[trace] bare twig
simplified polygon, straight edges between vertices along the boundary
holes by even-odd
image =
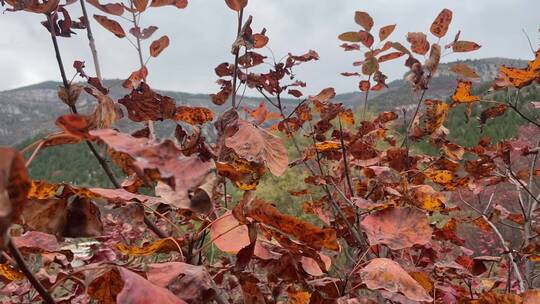
[[[97,50],[93,36],[90,23],[87,12],[86,7],[85,0],[80,0],[81,8],[84,17],[86,21],[86,30],[89,43],[89,45],[92,55],[93,58],[96,75],[97,78],[101,81],[102,81],[101,71],[99,61]]]
[[[233,76],[233,81],[232,88],[233,86],[232,99],[232,108],[236,108],[237,107],[236,102],[236,94],[237,90],[236,86],[238,73],[238,64],[239,54],[240,48],[238,47],[235,52],[235,58]],[[244,9],[242,8],[239,13],[238,16],[237,37],[237,39],[240,35],[241,30],[242,26],[243,16]]]

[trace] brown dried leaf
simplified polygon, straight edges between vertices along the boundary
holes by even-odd
[[[282,140],[268,131],[243,120],[238,120],[238,130],[233,136],[226,138],[225,142],[226,146],[232,149],[242,158],[248,161],[252,161],[260,163],[264,163],[275,176],[281,176],[286,170],[288,166],[288,155]]]
[[[373,26],[374,22],[371,16],[366,12],[360,11],[356,11],[355,14],[354,18],[356,23],[361,26],[367,31],[369,32]]]
[[[105,16],[94,14],[94,16],[95,20],[99,23],[106,29],[112,33],[119,38],[122,38],[126,36],[124,31],[120,24],[116,21],[108,18]]]
[[[400,293],[412,301],[425,301],[430,302],[434,300],[431,297],[419,283],[413,278],[397,263],[391,259],[383,258],[375,258],[365,267],[360,272],[361,279],[367,286],[368,288],[373,290],[382,289],[395,293]]]
[[[150,55],[153,57],[157,57],[163,50],[169,46],[170,41],[168,37],[168,36],[165,35],[152,42],[150,46]]]

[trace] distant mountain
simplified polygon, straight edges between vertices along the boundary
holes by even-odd
[[[67,106],[60,101],[57,94],[58,87],[61,83],[49,81],[37,84],[6,91],[0,92],[0,145],[15,145],[31,137],[56,130],[54,120],[60,115],[68,113]],[[369,105],[371,109],[378,110],[411,109],[417,102],[404,80],[396,80],[389,83],[388,88],[380,92],[373,92],[369,98]],[[488,58],[482,59],[460,61],[475,69],[480,76],[479,85],[491,81],[496,77],[498,68],[502,64],[509,66],[525,66],[526,62],[522,60],[499,58]],[[444,99],[451,95],[455,87],[455,76],[449,70],[450,66],[458,62],[440,64],[437,74],[432,79],[426,98],[435,98]],[[177,105],[183,104],[193,106],[205,106],[217,112],[223,111],[227,107],[223,106],[219,107],[214,105],[207,94],[193,94],[181,92],[165,91],[159,92],[173,98],[177,101]],[[338,94],[335,100],[353,107],[363,104],[364,94],[360,92]],[[122,98],[127,92],[121,85],[121,80],[105,80],[104,86],[110,88],[110,96],[116,100]],[[96,100],[84,92],[78,101],[77,106],[82,113],[90,113],[95,106]],[[262,98],[245,97],[242,103],[245,106],[253,107],[263,100]],[[298,101],[291,99],[284,99],[283,102],[288,110],[292,110]],[[119,123],[119,127],[130,129],[134,129],[135,125],[127,123],[127,119]],[[167,132],[171,132],[171,128],[167,128]]]

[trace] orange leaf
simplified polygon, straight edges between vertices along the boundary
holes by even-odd
[[[432,24],[430,28],[431,33],[436,36],[436,37],[441,38],[447,33],[449,26],[452,20],[452,15],[453,15],[451,10],[445,8],[441,11]]]
[[[383,258],[375,258],[365,267],[360,272],[361,279],[367,286],[371,290],[383,289],[395,293],[402,293],[404,296],[413,301],[424,302],[422,301],[430,302],[434,300],[431,297],[422,286],[413,278],[397,263],[391,259]]]
[[[176,108],[176,112],[174,118],[175,120],[179,121],[183,121],[190,124],[194,125],[201,124],[212,121],[213,119],[213,112],[207,108],[201,107],[196,107],[180,106]]]
[[[150,46],[150,55],[153,57],[157,57],[169,44],[169,40],[168,36],[165,35],[152,42]]]
[[[373,26],[374,22],[371,16],[366,12],[360,11],[356,11],[355,14],[354,19],[357,24],[361,26],[367,31],[369,32]]]
[[[116,249],[122,253],[127,255],[136,256],[145,256],[150,255],[156,253],[165,253],[173,251],[177,251],[181,250],[180,243],[170,238],[165,239],[161,239],[154,241],[151,243],[141,247],[135,246],[127,246],[121,243],[116,245]]]
[[[472,82],[468,81],[458,80],[458,83],[455,91],[451,98],[454,102],[455,103],[472,103],[480,100],[480,97],[478,96],[471,95]]]
[[[273,227],[287,234],[289,234],[295,237],[306,245],[313,247],[316,249],[325,248],[331,250],[337,251],[339,248],[336,237],[336,231],[331,228],[324,228],[322,229],[310,223],[302,221],[292,216],[282,214],[273,206],[271,204],[261,200],[256,200],[248,206],[247,215],[257,221]]]
[[[537,50],[535,54],[535,58],[533,61],[529,61],[527,68],[522,69],[520,68],[512,68],[504,66],[504,65],[500,67],[499,74],[493,86],[496,89],[503,88],[511,86],[517,88],[522,88],[529,85],[531,83],[536,79],[540,79],[540,50]]]
[[[400,52],[392,52],[381,56],[378,58],[378,62],[380,63],[391,60],[398,58],[404,55],[404,53]]]
[[[108,18],[105,16],[94,14],[94,18],[105,28],[119,38],[122,38],[126,36],[124,31],[120,24],[116,21]]]
[[[7,280],[8,282],[15,281],[20,281],[24,279],[25,278],[24,274],[14,269],[7,264],[0,264],[0,276],[2,276],[4,280]]]
[[[54,197],[59,188],[63,185],[59,184],[52,184],[45,181],[33,181],[32,180],[30,189],[27,195],[28,200],[29,199],[48,199]]]

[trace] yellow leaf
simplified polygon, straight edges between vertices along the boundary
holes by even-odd
[[[150,255],[156,253],[165,252],[176,251],[180,250],[180,245],[177,241],[170,238],[165,239],[160,239],[153,242],[147,245],[141,247],[135,246],[129,246],[122,244],[117,244],[116,249],[122,253],[129,255],[138,256],[143,256]]]

